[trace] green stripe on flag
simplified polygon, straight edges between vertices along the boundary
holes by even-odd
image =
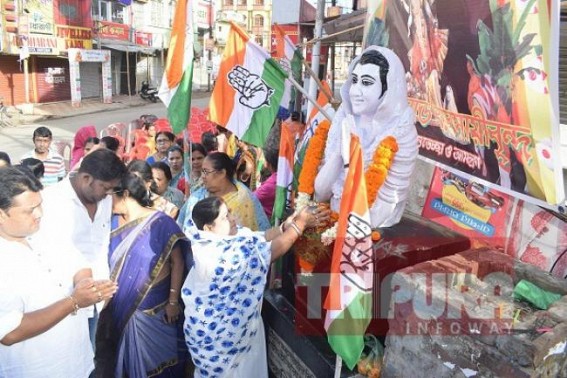
[[[265,60],[262,79],[266,82],[267,86],[275,90],[270,100],[269,106],[263,106],[254,112],[251,120],[251,124],[243,135],[241,139],[246,142],[259,147],[263,147],[277,114],[281,100],[283,95],[285,78],[287,75],[272,58]]]
[[[283,220],[284,213],[286,205],[287,200],[287,196],[288,192],[286,187],[276,186],[276,192],[275,199],[272,216],[272,224],[277,224],[274,222],[278,219]]]
[[[174,134],[177,134],[181,132],[186,128],[190,118],[191,96],[192,85],[193,67],[193,63],[191,62],[184,72],[182,79],[175,94],[172,98],[167,110],[167,117],[172,127]]]
[[[327,335],[328,341],[334,352],[342,357],[348,368],[352,370],[360,358],[364,347],[364,335],[370,322],[372,303],[372,294],[359,292],[355,297],[337,318],[333,319],[327,330]]]

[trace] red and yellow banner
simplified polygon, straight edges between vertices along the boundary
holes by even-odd
[[[408,99],[416,114],[416,125],[419,136],[420,155],[479,179],[503,192],[538,203],[556,205],[565,201],[560,154],[558,96],[556,78],[558,73],[559,18],[558,7],[547,0],[470,0],[463,2],[448,0],[370,0],[368,6],[368,14],[364,40],[367,45],[385,45],[395,51],[401,59],[407,72]]]

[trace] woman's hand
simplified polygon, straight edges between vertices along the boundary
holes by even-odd
[[[177,321],[179,317],[180,309],[179,303],[175,302],[168,302],[165,307],[165,322],[168,324],[173,324]]]
[[[298,213],[294,216],[293,221],[299,223],[305,227],[317,227],[326,223],[330,218],[331,211],[326,207],[322,205],[316,206],[308,206],[304,208]]]
[[[98,280],[96,281],[91,278],[87,278],[78,282],[75,287],[72,296],[80,308],[88,307],[94,304],[110,299],[118,289],[116,283],[110,280]]]

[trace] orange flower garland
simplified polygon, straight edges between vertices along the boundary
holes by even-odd
[[[319,124],[314,134],[311,138],[304,157],[303,166],[298,181],[298,192],[305,193],[312,196],[314,192],[314,182],[323,156],[329,130],[331,125],[329,121],[325,120]]]
[[[365,176],[369,208],[373,205],[379,190],[383,184],[390,168],[398,148],[397,140],[392,136],[386,136],[380,143],[373,156],[373,160],[365,172]],[[299,193],[304,193],[310,196],[314,194],[314,183],[324,152],[327,140],[329,130],[331,125],[329,121],[324,121],[319,126],[310,140],[308,147],[306,151],[303,166],[299,177],[298,190]]]
[[[381,141],[373,156],[373,161],[368,167],[365,173],[366,186],[368,198],[368,206],[371,207],[374,203],[379,190],[383,184],[390,168],[395,155],[398,150],[398,145],[396,139],[392,136],[388,136]]]

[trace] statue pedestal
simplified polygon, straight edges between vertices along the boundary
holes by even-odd
[[[335,360],[335,355],[328,345],[324,328],[324,318],[323,303],[327,294],[328,276],[330,261],[322,261],[315,268],[312,274],[296,275],[297,268],[294,255],[290,253],[284,257],[282,284],[282,289],[267,291],[264,300],[263,315],[266,329],[269,367],[274,376],[283,377],[291,376],[312,377],[320,377],[333,376]],[[451,230],[421,217],[407,214],[395,227],[383,229],[382,238],[376,247],[374,266],[374,273],[373,318],[367,331],[377,336],[385,336],[388,330],[387,311],[391,293],[387,279],[398,270],[426,261],[451,255],[470,248],[470,243],[467,238]],[[344,366],[342,376],[347,377],[354,375]]]

